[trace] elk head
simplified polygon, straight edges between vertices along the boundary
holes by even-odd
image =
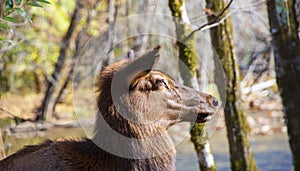
[[[99,112],[95,127],[93,140],[98,146],[115,155],[128,158],[143,159],[168,153],[174,153],[173,143],[170,138],[166,130],[169,126],[182,121],[203,123],[209,120],[210,116],[218,110],[219,106],[217,99],[210,95],[179,84],[169,77],[161,72],[153,69],[159,59],[159,55],[160,47],[158,46],[138,59],[126,59],[111,65],[107,67],[102,71],[99,82],[99,86],[100,92],[97,100]]]
[[[184,121],[202,123],[208,121],[213,113],[214,113],[218,110],[219,106],[218,100],[213,96],[179,84],[169,77],[161,72],[153,69],[158,61],[159,57],[160,45],[141,57],[122,67],[114,74],[111,87],[112,97],[114,104],[117,108],[122,116],[135,123],[143,124],[156,123],[166,128],[169,126],[178,122]]]

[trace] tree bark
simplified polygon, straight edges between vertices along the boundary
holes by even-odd
[[[52,116],[52,112],[55,104],[55,93],[58,87],[61,80],[61,78],[62,70],[65,65],[65,61],[67,57],[67,52],[69,47],[72,40],[72,36],[75,31],[75,29],[79,22],[80,17],[79,8],[79,0],[76,0],[76,5],[71,20],[70,25],[67,32],[62,40],[61,45],[60,53],[53,72],[51,76],[52,80],[48,81],[48,86],[41,106],[39,109],[39,114],[38,112],[37,120],[44,120],[48,119]]]
[[[62,98],[62,94],[63,95],[71,80],[75,69],[75,59],[73,59],[73,61],[71,65],[70,66],[70,71],[69,69],[68,75],[63,85],[60,89],[57,96],[56,96],[54,105],[52,111],[53,112],[55,112],[56,105],[60,100]]]
[[[0,160],[6,157],[5,153],[5,149],[3,139],[2,130],[0,126]]]
[[[295,0],[284,1],[268,0],[267,3],[270,28],[270,31],[273,37],[272,44],[275,60],[275,66],[277,83],[278,85],[284,108],[285,118],[289,136],[289,141],[293,157],[294,170],[300,170],[300,106],[300,44],[298,34],[299,21],[297,21],[297,14],[295,5],[300,3]]]
[[[184,0],[169,0],[169,8],[170,8],[175,21],[177,41],[177,45],[179,52],[179,58],[185,65],[184,67],[182,63],[179,63],[179,70],[185,85],[192,87],[199,90],[199,86],[197,82],[196,75],[197,56],[195,55],[196,49],[195,50],[196,43],[195,34],[188,39],[184,43],[183,40],[191,31],[187,24],[189,23],[184,3]],[[213,157],[207,137],[204,137],[206,134],[205,124],[198,124],[196,123],[193,127],[190,132],[191,136],[191,140],[193,143],[197,154],[199,166],[199,170],[216,170],[216,168]],[[188,67],[188,71],[187,71],[185,66]]]
[[[132,49],[136,52],[142,51],[146,50],[149,43],[148,42],[149,35],[148,35],[144,33],[148,33],[151,28],[150,24],[148,24],[152,22],[149,22],[150,18],[146,15],[143,17],[145,18],[140,19],[139,24],[136,25],[138,34],[135,38],[134,46]],[[143,14],[146,14],[150,12],[149,10],[150,6],[149,7],[150,0],[145,0],[143,1],[139,1],[138,4],[138,13]],[[128,31],[130,31],[129,29]]]
[[[97,4],[98,2],[99,4],[99,0],[95,2],[91,7],[86,4],[80,4],[79,7],[79,12],[80,10],[82,14],[80,15],[85,16],[86,16],[86,21],[80,30],[77,34],[75,40],[75,49],[74,53],[72,57],[72,62],[71,62],[69,71],[68,71],[66,79],[65,78],[64,83],[63,85],[58,92],[58,94],[55,99],[55,103],[53,107],[52,112],[55,112],[56,104],[61,100],[62,96],[70,83],[72,79],[73,74],[75,69],[76,61],[77,57],[79,56],[82,51],[81,51],[88,39],[90,35],[88,35],[87,31],[90,24],[92,20],[92,16],[90,12],[89,13],[90,8],[96,8]]]
[[[36,92],[39,93],[41,92],[42,86],[42,81],[41,81],[38,73],[36,69],[33,71],[33,73],[34,79]]]
[[[114,45],[115,29],[115,24],[114,24],[116,20],[118,12],[118,2],[117,2],[114,0],[109,0],[108,3],[107,11],[108,15],[107,21],[109,25],[108,32],[108,40],[109,50],[107,55],[105,59],[103,60],[102,65],[101,71],[102,71],[106,68],[105,67],[109,65],[114,53],[113,52]]]
[[[239,75],[240,75],[236,57],[233,50],[232,28],[230,19],[226,19],[226,21],[222,23],[217,26],[210,29],[212,42],[214,48],[221,61],[227,78],[226,81],[226,94],[227,92],[224,114],[225,112],[225,118],[227,130],[227,135],[229,143],[230,151],[231,169],[234,171],[247,170],[252,171],[257,169],[256,163],[253,154],[250,150],[250,147],[248,138],[250,129],[247,122],[246,116],[243,111],[240,98]],[[225,8],[225,1],[213,0],[210,5],[213,5],[210,7],[214,14],[220,12]],[[208,17],[209,22],[215,20],[215,14]],[[227,11],[223,14],[226,15]]]
[[[0,18],[2,18],[5,11],[5,6],[6,0],[1,0],[0,3]]]

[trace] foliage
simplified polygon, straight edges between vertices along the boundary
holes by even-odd
[[[36,90],[38,85],[37,84],[48,78],[58,57],[60,48],[59,42],[64,35],[68,27],[70,19],[69,14],[75,6],[74,2],[65,2],[66,5],[59,5],[65,1],[53,1],[50,6],[45,6],[45,9],[39,8],[32,8],[26,12],[27,16],[30,16],[31,25],[28,25],[29,22],[17,14],[17,12],[9,14],[10,16],[14,16],[16,20],[20,21],[23,19],[26,24],[10,25],[10,31],[7,31],[6,40],[0,44],[0,63],[3,67],[0,75],[1,91],[8,91],[25,90],[25,92]],[[21,3],[23,9],[28,9],[28,5],[24,7]]]
[[[44,7],[41,5],[47,4],[51,4],[49,1],[45,0],[18,0],[16,1],[12,0],[9,0],[1,2],[6,4],[3,4],[4,10],[1,6],[1,12],[2,10],[0,17],[1,17],[0,24],[0,28],[3,29],[9,29],[12,28],[8,25],[11,23],[19,23],[23,21],[27,21],[32,22],[30,17],[27,11],[29,7]],[[5,40],[6,38],[1,35],[0,38],[0,40]]]

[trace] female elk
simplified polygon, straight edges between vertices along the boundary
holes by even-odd
[[[174,162],[175,158],[175,149],[166,131],[169,126],[182,121],[195,122],[201,123],[208,121],[210,116],[218,110],[219,105],[217,100],[213,96],[176,83],[176,82],[161,72],[153,70],[154,65],[158,62],[160,47],[157,47],[136,60],[124,60],[107,67],[101,74],[99,82],[99,94],[97,101],[99,110],[95,128],[95,134],[93,139],[84,139],[80,141],[51,141],[49,140],[42,144],[33,146],[28,146],[0,162],[0,170],[108,170],[175,170]]]

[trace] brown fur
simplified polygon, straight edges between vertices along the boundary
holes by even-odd
[[[80,141],[47,141],[42,144],[34,146],[28,146],[0,162],[0,170],[110,170],[114,171],[121,170],[175,170],[175,150],[166,131],[167,127],[181,121],[192,121],[203,122],[207,121],[207,115],[213,113],[217,110],[218,106],[216,99],[212,96],[178,84],[173,80],[162,73],[151,69],[146,71],[128,69],[131,65],[141,64],[141,60],[146,60],[148,65],[152,68],[158,60],[158,47],[142,57],[132,62],[128,60],[124,60],[116,63],[106,68],[101,74],[99,84],[99,95],[97,100],[99,111],[95,129],[96,134],[92,140],[88,139],[84,139]],[[142,148],[138,150],[135,145],[130,144],[125,148],[134,155],[140,152],[147,152],[144,154],[151,154],[161,150],[164,152],[159,155],[138,159],[133,157],[133,158],[120,157],[105,151],[96,145],[99,141],[117,149],[124,147],[123,143],[103,130],[103,126],[100,121],[102,117],[110,127],[118,133],[126,137],[140,140]],[[113,77],[120,71],[121,74],[125,73],[128,75],[120,75],[125,80],[120,80],[122,86],[128,84],[129,93],[118,92],[117,101],[113,102],[111,91]],[[124,112],[129,114],[130,120],[120,114]],[[156,141],[145,141],[149,138],[156,138]],[[118,108],[118,105],[125,108]]]

